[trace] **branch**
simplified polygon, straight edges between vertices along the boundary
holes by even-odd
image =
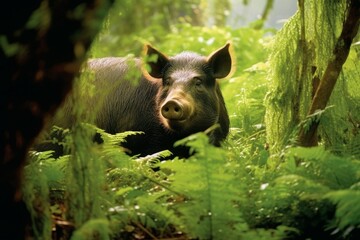
[[[255,29],[259,29],[263,28],[264,25],[266,20],[267,20],[268,16],[269,15],[271,10],[273,7],[274,0],[267,0],[266,4],[261,15],[260,21],[258,23],[255,27]]]
[[[262,19],[264,23],[267,19],[270,12],[273,7],[274,0],[267,0],[267,2],[264,9],[262,14],[261,17],[261,21]]]
[[[318,110],[324,110],[328,102],[342,68],[348,56],[350,49],[351,44],[358,31],[360,22],[360,0],[349,0],[350,4],[349,5],[348,15],[343,24],[343,28],[341,34],[336,43],[333,52],[333,56],[331,57],[324,74],[321,80],[314,97],[308,115],[312,115]],[[319,121],[314,121],[308,130],[305,130],[302,125],[299,134],[299,145],[308,147],[317,145],[317,132]]]

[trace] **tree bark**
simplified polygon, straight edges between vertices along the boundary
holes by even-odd
[[[308,116],[314,114],[318,110],[324,110],[328,102],[343,66],[349,54],[351,44],[358,31],[360,22],[360,0],[349,0],[348,14],[344,22],[342,31],[334,47],[333,54],[321,79],[318,87],[312,101]],[[309,147],[316,146],[318,142],[317,137],[317,130],[319,125],[319,121],[313,121],[308,129],[304,129],[302,125],[299,133],[298,142],[299,145]]]
[[[30,222],[29,214],[21,198],[22,173],[29,148],[42,129],[46,120],[50,118],[72,88],[72,83],[86,57],[86,53],[93,39],[102,25],[102,21],[111,5],[112,0],[75,0],[45,1],[10,1],[0,11],[0,67],[1,71],[0,92],[0,112],[2,119],[0,126],[0,209],[2,222],[0,226],[0,239],[23,239],[27,238]]]

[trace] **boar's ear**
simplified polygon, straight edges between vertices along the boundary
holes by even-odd
[[[168,64],[169,60],[167,56],[157,50],[150,45],[145,45],[145,62],[148,66],[148,68],[145,67],[143,71],[147,75],[148,75],[153,78],[162,78],[163,76],[163,71],[164,67]],[[147,69],[149,70],[144,70]]]
[[[232,58],[231,54],[232,54],[231,44],[227,43],[225,46],[212,53],[207,59],[207,61],[210,66],[213,70],[214,76],[216,78],[223,78],[229,75],[232,71],[232,67],[233,63],[232,62]]]

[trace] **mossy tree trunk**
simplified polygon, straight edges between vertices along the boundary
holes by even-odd
[[[330,59],[324,74],[321,79],[317,88],[316,89],[308,115],[309,116],[314,114],[318,111],[324,110],[326,107],[341,71],[344,64],[349,54],[350,48],[354,38],[358,32],[360,21],[360,1],[356,0],[351,0],[349,4],[348,14],[344,22],[342,31],[336,43],[333,51],[333,55]],[[299,145],[310,147],[318,145],[317,129],[319,125],[319,121],[312,121],[310,126],[307,127],[306,131],[302,125],[299,134]]]
[[[22,181],[22,173],[29,148],[42,129],[47,119],[51,118],[58,107],[72,88],[72,82],[86,56],[86,52],[98,31],[102,25],[102,21],[111,5],[112,0],[81,0],[45,1],[10,1],[1,11],[0,50],[1,81],[0,108],[2,120],[0,127],[0,190],[0,209],[2,221],[0,225],[0,239],[24,239],[27,235],[26,231],[29,226],[29,217],[25,206],[22,202],[20,188]]]
[[[267,140],[270,147],[271,158],[270,165],[278,165],[281,153],[288,146],[300,145],[305,146],[313,146],[320,142],[327,147],[334,149],[346,148],[344,142],[349,146],[358,139],[354,130],[355,126],[352,122],[360,121],[360,112],[355,103],[360,100],[360,95],[358,91],[354,91],[354,87],[358,86],[358,79],[359,57],[356,53],[355,46],[351,48],[351,43],[354,37],[358,33],[359,17],[359,1],[353,0],[330,1],[324,0],[298,0],[299,10],[283,27],[277,34],[269,60],[270,66],[269,78],[272,82],[269,92],[266,97],[266,114],[265,118],[267,130]],[[348,59],[345,70],[342,65]],[[351,58],[347,58],[350,51],[352,51]]]

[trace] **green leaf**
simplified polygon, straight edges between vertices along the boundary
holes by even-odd
[[[339,229],[343,231],[352,226],[353,227],[358,228],[360,225],[360,191],[352,190],[341,190],[337,191],[334,191],[327,194],[323,197],[332,201],[337,206],[335,215],[336,225]]]

